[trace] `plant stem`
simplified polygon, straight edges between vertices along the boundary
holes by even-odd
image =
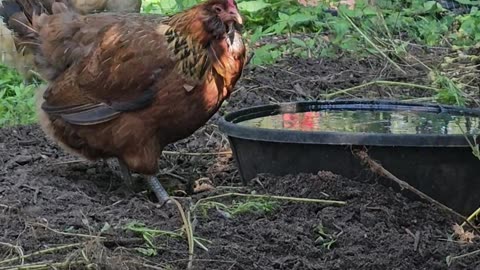
[[[171,197],[171,201],[175,203],[180,213],[182,220],[184,224],[185,232],[187,237],[188,245],[189,260],[188,262],[187,269],[191,269],[193,265],[194,244],[193,229],[190,220],[190,216],[188,211],[187,215],[186,215],[184,210],[180,203],[176,200],[172,198]]]
[[[381,165],[372,159],[370,157],[366,151],[358,150],[354,152],[355,156],[374,173],[378,175],[386,178],[398,184],[402,190],[405,189],[409,190],[420,198],[427,201],[445,211],[451,214],[464,221],[478,234],[480,234],[480,231],[472,224],[462,215],[452,209],[432,198],[426,194],[415,188],[406,182],[398,178],[386,169]]]
[[[447,264],[450,265],[451,265],[452,262],[458,259],[460,259],[466,257],[472,256],[478,254],[480,254],[480,249],[478,250],[464,254],[456,256],[448,256],[447,259]]]
[[[209,197],[200,199],[197,201],[193,208],[193,211],[197,208],[200,203],[206,201],[221,198],[235,196],[239,197],[256,198],[272,199],[281,200],[300,202],[313,203],[327,204],[342,205],[346,205],[345,201],[328,200],[318,199],[302,198],[282,196],[270,195],[251,194],[235,193],[224,193],[226,194],[222,194]]]
[[[19,260],[28,258],[33,256],[40,255],[57,251],[65,249],[67,249],[80,246],[84,244],[85,243],[74,243],[76,244],[72,244],[64,245],[60,246],[46,249],[35,252],[21,256],[19,256],[1,261],[0,260],[0,265],[5,264]]]
[[[39,223],[34,223],[33,225],[42,227],[48,230],[61,235],[72,236],[87,238],[103,239],[107,239],[104,237],[95,235],[91,235],[74,233],[62,232],[55,229],[51,228],[46,225]]]
[[[227,155],[232,154],[232,151],[215,152],[203,153],[196,153],[186,152],[168,151],[162,151],[163,154],[170,155],[176,155],[195,156],[206,156]]]
[[[471,214],[466,220],[467,221],[472,222],[473,219],[479,215],[480,215],[480,208],[479,208]],[[462,228],[465,224],[466,226],[466,222],[464,222],[461,224]]]
[[[69,269],[74,265],[79,265],[86,264],[86,262],[82,260],[77,260],[79,261],[69,261],[53,263],[48,262],[38,263],[27,264],[14,266],[10,266],[9,265],[8,270],[39,270],[60,269]],[[2,267],[1,269],[8,269]]]
[[[359,32],[362,37],[372,46],[385,58],[400,71],[404,74],[407,74],[401,67],[390,58],[367,36],[363,32],[347,15],[343,14],[342,14],[350,23],[355,29],[358,33]]]
[[[431,90],[437,92],[439,91],[439,89],[432,87],[422,85],[400,82],[392,81],[374,80],[376,81],[372,81],[359,85],[349,88],[340,90],[332,93],[320,95],[326,99],[329,99],[333,97],[338,95],[347,93],[352,91],[358,89],[373,85],[382,85],[401,86],[406,87],[423,89],[427,90]]]

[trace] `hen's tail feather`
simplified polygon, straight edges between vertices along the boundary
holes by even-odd
[[[33,16],[34,15],[40,15],[41,13],[52,14],[52,4],[58,0],[3,0],[2,3],[2,7],[0,7],[0,14],[3,18],[5,23],[8,25],[10,18],[16,14],[21,13],[25,16],[31,25]]]
[[[28,44],[38,44],[38,39],[37,41],[38,34],[33,25],[33,17],[38,16],[43,13],[52,14],[52,7],[55,1],[56,2],[70,1],[68,0],[3,0],[0,9],[0,16],[2,16],[6,27],[13,31],[15,44],[17,51],[22,51],[29,46],[33,50],[37,49],[37,46],[31,46]]]
[[[17,2],[11,1],[2,1],[2,5],[0,8],[0,16],[3,18],[3,22],[8,25],[9,20],[14,14],[23,12],[20,6]]]

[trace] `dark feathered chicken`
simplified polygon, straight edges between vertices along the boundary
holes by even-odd
[[[54,2],[51,8],[40,6],[36,0],[12,0],[3,2],[0,12],[6,19],[8,27],[16,33],[19,42],[34,51],[36,66],[49,84],[40,99],[41,105],[38,112],[43,130],[57,141],[63,148],[92,160],[103,158],[118,158],[127,181],[131,179],[130,170],[146,175],[150,186],[162,203],[168,199],[168,195],[155,177],[158,167],[157,159],[166,145],[188,136],[204,124],[218,109],[221,104],[230,94],[241,74],[245,63],[245,48],[239,31],[242,25],[242,20],[234,0],[210,0],[169,18],[152,15],[102,13],[90,15],[80,15],[61,2]]]

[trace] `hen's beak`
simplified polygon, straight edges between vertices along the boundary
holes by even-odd
[[[232,19],[236,22],[241,25],[243,25],[243,19],[239,13],[237,12],[231,12]]]
[[[236,22],[238,24],[243,25],[243,19],[237,9],[234,7],[235,8],[231,8],[225,15],[225,19],[227,20],[223,20],[227,22],[230,21]]]

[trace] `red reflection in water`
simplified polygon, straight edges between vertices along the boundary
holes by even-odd
[[[287,113],[282,115],[283,124],[283,128],[288,129],[300,130],[305,131],[310,131],[315,130],[316,122],[318,122],[320,118],[320,112],[307,112],[303,113]]]

